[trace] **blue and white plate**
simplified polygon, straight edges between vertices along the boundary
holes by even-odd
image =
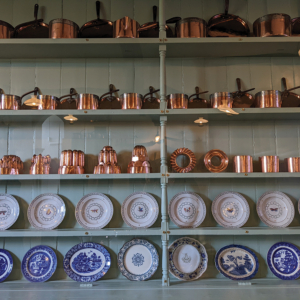
[[[297,279],[300,275],[300,252],[298,248],[292,244],[284,242],[280,242],[273,245],[269,250],[267,256],[267,262],[270,269],[274,275],[283,280],[292,280]]]
[[[198,279],[205,272],[207,268],[208,258],[205,247],[198,241],[192,238],[187,237],[183,237],[173,242],[169,247],[169,270],[172,275],[181,280],[190,281]]]
[[[109,269],[111,265],[111,258],[109,253],[105,247],[99,244],[91,242],[87,242],[76,245],[69,250],[65,256],[63,263],[64,269],[66,273],[69,277],[75,281],[82,282],[93,282],[101,278],[106,274]]]
[[[12,270],[13,266],[13,260],[11,255],[7,250],[1,249],[0,250],[0,282],[3,282],[10,274]]]
[[[215,263],[216,267],[220,273],[229,278],[233,280],[247,280],[253,278],[256,274],[258,270],[259,266],[258,258],[249,248],[239,245],[229,245],[220,249],[217,253],[215,257]]]
[[[52,276],[56,269],[57,265],[57,258],[55,253],[50,247],[41,245],[32,248],[26,253],[22,261],[21,269],[24,276],[28,281],[35,282],[43,282],[48,280]]]
[[[159,261],[159,257],[156,248],[149,242],[147,240],[135,238],[128,242],[123,245],[118,254],[118,266],[122,274],[128,279],[134,281],[143,281],[148,279],[153,276],[156,271],[158,267]]]

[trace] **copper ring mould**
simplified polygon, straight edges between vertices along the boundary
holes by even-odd
[[[224,171],[227,168],[229,161],[227,156],[222,150],[214,149],[206,153],[205,157],[204,158],[204,163],[206,167],[210,172],[217,173]],[[214,157],[218,157],[220,160],[220,164],[218,165],[214,165],[212,161],[213,156]]]
[[[178,173],[187,173],[193,170],[196,164],[196,159],[195,155],[190,149],[186,148],[179,148],[174,151],[171,156],[170,161],[172,168],[172,169]],[[189,160],[189,164],[185,167],[180,167],[177,162],[177,158],[182,155],[186,156]]]

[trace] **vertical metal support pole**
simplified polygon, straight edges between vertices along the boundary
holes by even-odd
[[[166,32],[165,21],[166,23],[165,14],[165,0],[159,0],[159,38],[162,42],[166,37]]]
[[[160,64],[160,107],[161,111],[165,111],[166,107],[167,109],[166,94],[166,51],[166,45],[161,45],[159,46]]]

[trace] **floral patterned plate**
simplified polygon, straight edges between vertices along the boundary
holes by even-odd
[[[19,210],[20,210],[18,202],[14,197],[8,194],[0,194],[0,230],[4,230],[9,228],[10,227],[15,223],[19,215]]]
[[[147,240],[135,238],[130,241],[125,243],[118,253],[118,265],[121,272],[127,279],[134,281],[143,281],[148,279],[153,276],[156,271],[158,267],[159,261],[159,257],[156,248],[149,242]]]
[[[63,263],[64,270],[69,277],[75,281],[82,282],[93,282],[101,278],[106,274],[109,269],[111,265],[111,258],[109,253],[105,247],[99,244],[91,242],[87,242],[76,245],[69,250],[65,256]]]
[[[47,230],[51,230],[55,228],[63,221],[65,214],[66,209],[64,201],[57,195],[50,193],[42,194],[36,197],[30,204],[28,208],[27,214],[30,224],[34,227],[38,229]]]
[[[286,227],[293,221],[295,213],[294,205],[288,196],[281,192],[277,191],[271,191],[263,194],[259,199],[257,205],[257,211],[258,215],[263,222],[270,227],[276,227],[281,228]]]
[[[27,252],[23,258],[21,267],[23,275],[28,281],[33,282],[44,282],[48,280],[52,276],[56,269],[57,265],[57,258],[55,253],[50,247],[41,245],[32,248]]]
[[[137,192],[128,196],[124,201],[121,209],[122,217],[125,223],[135,229],[140,228],[148,228],[152,226],[156,221],[158,216],[159,210],[158,204],[155,198],[151,195],[145,192]]]
[[[259,266],[258,258],[249,248],[239,245],[229,245],[220,249],[217,253],[215,257],[215,264],[220,273],[229,278],[233,280],[247,280],[253,278],[256,274],[258,270]]]
[[[75,215],[77,221],[80,225],[86,229],[100,229],[104,227],[109,223],[112,218],[114,209],[111,201],[108,197],[103,194],[99,193],[91,193],[86,195],[80,200],[76,206]]]
[[[202,275],[207,269],[208,258],[205,247],[198,241],[192,238],[187,237],[183,237],[173,242],[169,247],[169,269],[170,273],[180,280],[189,281],[195,280],[202,276]]]
[[[0,282],[3,282],[10,274],[12,270],[13,266],[13,260],[11,255],[7,250],[1,249],[0,250]]]
[[[285,242],[280,242],[273,245],[269,250],[267,256],[267,262],[270,269],[274,275],[283,280],[292,280],[297,279],[300,275],[300,252],[298,248],[292,244]]]
[[[194,193],[190,192],[182,192],[175,195],[171,200],[169,204],[169,215],[172,221],[178,226],[182,228],[195,228],[199,226],[203,222],[206,215],[206,207],[204,202],[202,198],[198,195]]]
[[[226,228],[238,228],[243,226],[247,221],[249,217],[250,213],[250,209],[247,201],[241,194],[234,192],[223,192],[216,197],[212,204],[212,213],[214,217],[218,224]]]

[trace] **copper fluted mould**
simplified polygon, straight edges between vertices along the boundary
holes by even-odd
[[[60,166],[58,170],[58,174],[84,174],[85,170],[84,167],[84,152],[79,150],[65,150],[61,152],[60,161]]]
[[[138,173],[151,173],[152,169],[149,160],[146,148],[145,147],[141,145],[136,145],[138,146],[135,146],[132,152],[132,159],[130,163],[128,164],[127,173],[133,173],[131,174]]]
[[[21,173],[22,173],[23,167],[23,163],[19,156],[12,155],[4,155],[0,161],[0,174],[3,175],[17,175]]]
[[[240,156],[234,156],[233,164],[233,168],[235,173],[252,173],[253,171],[253,160],[252,156],[247,155],[244,155]]]
[[[288,171],[289,172],[293,173],[294,172],[300,172],[300,157],[288,157],[290,158],[286,158],[287,167]]]
[[[98,163],[99,164],[94,167],[94,174],[119,174],[121,173],[121,169],[120,167],[117,163],[117,155],[115,150],[110,146],[105,146],[100,152],[98,156]]]
[[[173,170],[179,173],[187,173],[193,170],[196,164],[196,158],[194,154],[190,149],[186,148],[179,148],[174,151],[171,156],[170,162]],[[185,167],[180,167],[177,163],[177,158],[182,155],[185,156],[189,159],[189,164]]]
[[[208,151],[204,158],[204,163],[206,167],[210,172],[217,173],[224,171],[227,167],[229,162],[229,160],[227,156],[222,150],[215,149]],[[212,163],[212,159],[213,157],[217,157],[220,159],[220,163],[219,165],[215,165]]]
[[[261,166],[263,174],[264,173],[280,172],[279,171],[279,156],[264,156],[260,157]]]
[[[40,155],[33,155],[33,157],[31,161],[30,174],[34,175],[39,174],[49,174],[50,172],[50,167],[51,159],[50,155],[42,156],[42,154],[38,154]]]

